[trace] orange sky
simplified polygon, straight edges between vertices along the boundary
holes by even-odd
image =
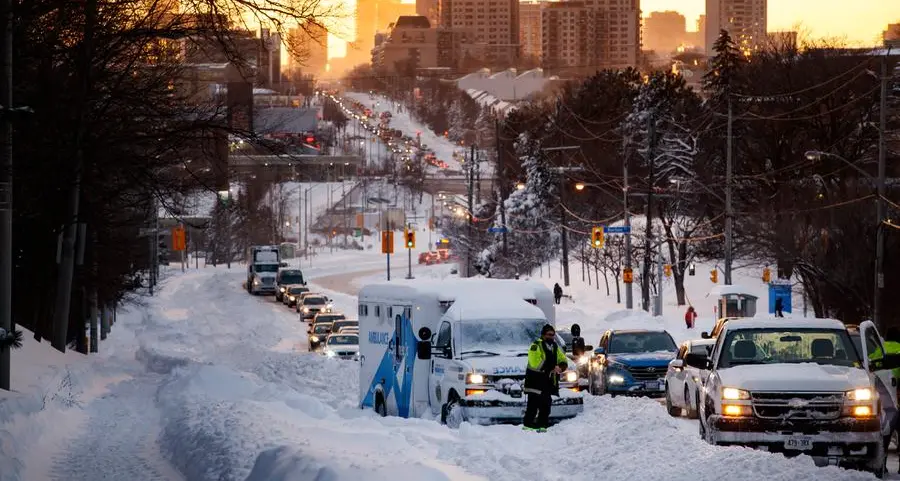
[[[881,41],[881,33],[889,23],[900,23],[900,0],[768,0],[769,15],[768,25],[769,31],[790,30],[799,23],[812,38],[831,37],[841,37],[854,44],[872,45]],[[644,16],[653,11],[677,10],[686,16],[688,30],[696,30],[696,19],[705,11],[705,0],[640,0]],[[345,42],[336,36],[329,35],[329,57],[341,56],[345,55]],[[341,31],[342,36],[353,36],[352,19],[347,19]],[[355,0],[342,2],[346,12],[354,12]],[[404,3],[415,3],[414,0],[404,0]]]

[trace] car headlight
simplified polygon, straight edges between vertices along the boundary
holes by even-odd
[[[584,354],[576,361],[577,365],[585,365],[589,363],[591,358],[592,357],[588,354]]]
[[[303,310],[304,313],[309,313],[310,311],[309,307],[304,307]]]
[[[280,290],[281,292],[285,292],[286,290],[286,288],[285,287],[281,287]]]
[[[295,296],[289,296],[289,300],[291,301],[295,301]]]
[[[467,379],[466,380],[467,384],[483,384],[484,382],[484,376],[480,374],[476,373],[471,373],[467,375]]]
[[[732,404],[723,404],[722,413],[726,416],[736,417],[743,416],[748,416],[752,414],[752,407],[748,405]]]
[[[846,394],[847,399],[851,401],[871,401],[873,398],[873,391],[869,388],[862,388],[849,391]]]
[[[722,390],[722,399],[727,400],[746,400],[750,399],[750,395],[748,391],[738,389],[734,388],[727,387]]]
[[[623,376],[615,374],[613,374],[608,376],[608,382],[611,384],[623,384],[625,380]]]
[[[258,279],[254,279],[253,282],[254,285],[259,285],[259,283],[260,283]]]
[[[573,371],[568,371],[564,373],[564,381],[567,382],[576,382],[578,378],[577,372]]]
[[[334,351],[330,350],[326,350],[325,353],[326,356],[329,357],[333,357],[337,354]]]
[[[318,342],[319,340],[318,336],[312,336],[311,335],[310,340],[314,342]]]

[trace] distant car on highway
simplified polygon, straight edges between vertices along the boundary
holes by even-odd
[[[322,352],[328,357],[349,360],[359,360],[359,336],[356,334],[330,334],[327,338]]]
[[[331,322],[320,322],[312,326],[310,334],[308,336],[309,351],[313,352],[323,344],[326,338],[331,332]]]
[[[301,296],[303,294],[310,291],[308,287],[300,285],[289,285],[285,287],[285,291],[282,293],[283,303],[284,304],[289,307],[294,307]]]
[[[358,329],[359,325],[358,320],[338,320],[333,322],[332,327],[331,333],[334,334],[339,333],[341,329],[346,328],[354,328],[354,327]]]

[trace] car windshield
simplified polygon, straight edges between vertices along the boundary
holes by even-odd
[[[740,365],[751,364],[812,363],[847,366],[858,366],[860,362],[857,352],[845,329],[794,329],[786,330],[774,328],[772,329],[745,329],[728,332],[723,346],[719,367],[724,368]]]
[[[332,330],[336,332],[341,328],[346,327],[354,327],[358,326],[358,323],[354,321],[338,321],[333,324]]]
[[[314,332],[318,334],[320,334],[330,332],[332,324],[330,323],[317,323],[314,327]]]
[[[303,278],[302,274],[298,271],[281,271],[281,277],[280,284],[303,284]]]
[[[333,335],[328,338],[327,343],[329,345],[358,345],[358,335]]]
[[[630,354],[662,351],[675,352],[678,348],[669,334],[665,332],[629,332],[627,333],[614,333],[611,337],[609,351],[610,354]]]
[[[542,319],[507,320],[482,320],[462,321],[458,323],[457,332],[457,345],[461,355],[472,355],[485,356],[498,355],[500,351],[516,350],[525,353],[529,345],[540,336],[541,329],[547,322]]]
[[[317,322],[321,321],[322,322],[332,322],[338,320],[345,319],[344,315],[321,315],[316,318]]]
[[[292,287],[294,288],[290,288],[289,293],[292,294],[298,294],[306,292],[310,289],[303,287]]]
[[[309,305],[322,305],[326,303],[325,299],[321,297],[314,297],[310,296],[303,299],[304,304]]]
[[[254,266],[254,270],[259,273],[277,273],[280,264],[257,264]]]

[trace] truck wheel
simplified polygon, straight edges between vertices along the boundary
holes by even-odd
[[[670,395],[669,390],[668,384],[666,384],[666,393],[665,397],[666,409],[669,415],[673,417],[680,417],[682,413],[681,408],[676,407],[672,404]]]
[[[887,466],[887,445],[890,441],[890,437],[885,437],[881,442],[876,445],[874,455],[870,462],[870,466],[869,467],[872,473],[879,479],[885,479],[888,473]]]
[[[448,403],[446,417],[446,425],[452,429],[458,429],[464,420],[463,407],[459,403],[457,399]]]
[[[692,406],[689,389],[685,385],[684,397],[684,401],[686,408],[684,409],[686,417],[690,419],[698,419],[698,409]]]

